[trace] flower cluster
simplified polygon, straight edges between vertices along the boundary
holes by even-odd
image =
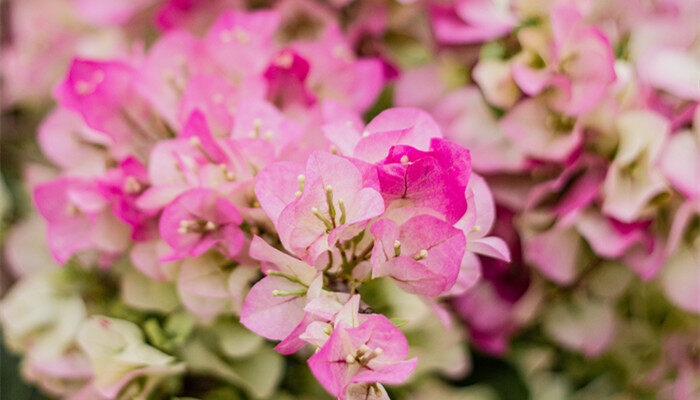
[[[16,214],[29,214],[3,238],[5,258],[18,281],[0,301],[0,320],[8,348],[22,354],[22,375],[53,396],[70,400],[293,398],[383,399],[496,398],[456,387],[471,369],[467,343],[478,349],[474,369],[484,357],[501,357],[524,378],[531,398],[649,398],[691,400],[700,393],[697,344],[700,309],[700,30],[700,6],[691,0],[332,0],[136,0],[10,1],[9,38],[2,43],[3,108],[42,103],[52,94],[56,105],[37,126],[35,141],[50,166],[19,160],[22,177],[10,182],[14,198],[24,185],[36,213],[15,207]]]
[[[396,104],[421,107],[432,113],[448,138],[471,149],[474,169],[490,184],[498,207],[496,233],[507,241],[514,258],[510,265],[489,259],[482,263],[483,278],[473,290],[453,303],[467,324],[472,339],[481,349],[496,354],[506,354],[510,338],[523,327],[539,324],[548,336],[565,348],[593,357],[619,348],[619,334],[637,319],[617,315],[616,304],[623,303],[636,283],[629,270],[642,281],[658,286],[673,305],[689,314],[700,314],[700,245],[697,228],[700,188],[700,102],[697,21],[700,9],[693,1],[586,1],[453,1],[426,5],[438,47],[430,61],[407,70],[396,85]],[[675,391],[692,393],[693,381],[678,380]],[[658,369],[644,386],[663,385]],[[470,83],[459,74],[469,70]]]
[[[201,38],[180,29],[166,33],[147,49],[110,60],[76,58],[54,91],[58,105],[40,125],[37,138],[44,155],[60,169],[36,179],[33,195],[37,210],[46,222],[47,247],[58,264],[97,265],[118,284],[124,304],[135,309],[163,312],[178,310],[190,316],[187,329],[168,319],[163,323],[115,318],[112,310],[87,313],[81,296],[67,296],[51,282],[55,273],[32,275],[2,303],[9,337],[30,354],[37,354],[35,328],[69,324],[61,345],[48,357],[31,357],[30,367],[65,383],[66,378],[48,370],[56,361],[66,365],[73,384],[53,389],[57,394],[109,399],[148,395],[169,377],[208,362],[191,355],[201,350],[186,337],[193,325],[210,326],[235,315],[243,326],[269,340],[279,341],[277,352],[291,355],[309,344],[318,351],[307,360],[312,373],[328,392],[341,399],[389,398],[382,384],[402,384],[416,368],[417,358],[406,359],[410,346],[398,326],[410,321],[391,320],[359,296],[366,284],[382,279],[434,309],[446,327],[451,319],[441,301],[465,293],[480,277],[475,253],[509,261],[508,248],[500,239],[487,236],[495,216],[492,198],[484,180],[472,172],[470,151],[443,138],[441,130],[428,114],[416,108],[389,108],[365,124],[360,116],[375,100],[386,82],[386,63],[375,57],[357,57],[338,25],[330,19],[315,38],[289,36],[281,28],[295,22],[276,10],[224,11]],[[47,313],[45,322],[16,326],[25,298],[43,294],[31,302]],[[54,320],[63,304],[76,309],[70,322]],[[449,367],[456,374],[464,371],[465,359]],[[143,323],[147,337],[134,322]]]

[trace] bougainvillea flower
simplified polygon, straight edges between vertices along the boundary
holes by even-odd
[[[597,254],[603,257],[610,258],[617,258],[622,256],[633,245],[639,243],[645,246],[651,246],[653,240],[646,231],[646,224],[624,224],[608,218],[592,210],[586,210],[577,219],[575,225],[578,232],[585,238],[588,243]]]
[[[373,224],[371,230],[376,239],[372,254],[372,277],[388,276],[395,280],[398,286],[411,293],[434,297],[439,295],[452,288],[457,278],[466,243],[464,232],[453,227],[448,223],[438,218],[427,215],[420,215],[412,218],[400,225],[389,219],[383,219]]]
[[[581,252],[582,238],[575,229],[566,223],[560,223],[548,229],[524,238],[524,255],[527,262],[538,268],[541,273],[550,280],[562,285],[568,284],[574,281],[577,275]]]
[[[351,383],[379,383],[396,384],[405,381],[416,366],[417,359],[404,360],[408,353],[408,344],[402,332],[392,324],[390,320],[382,315],[374,314],[369,316],[362,324],[355,328],[346,328],[342,323],[334,329],[328,341],[317,353],[310,357],[308,363],[314,375],[324,387],[332,394],[342,400],[346,399],[346,390]]]
[[[386,400],[390,399],[383,385],[376,383],[357,383],[348,385],[345,395],[347,400],[368,400],[366,399]]]
[[[423,207],[432,209],[444,215],[447,221],[453,223],[459,220],[464,214],[467,208],[465,193],[471,171],[470,153],[467,149],[443,139],[430,139],[430,151],[421,151],[406,145],[399,145],[392,147],[387,157],[377,168],[378,181],[379,189],[387,205],[394,201],[401,201],[417,207]]]
[[[100,26],[120,25],[125,24],[136,15],[151,5],[154,0],[139,0],[126,3],[116,2],[96,3],[91,1],[79,0],[75,0],[76,8],[81,18],[93,25]]]
[[[697,261],[700,259],[700,247],[696,244],[687,244],[683,243],[676,252],[669,257],[664,266],[661,278],[662,285],[668,298],[679,307],[683,309],[696,314],[700,314],[700,286],[696,278],[700,272],[700,268]]]
[[[291,203],[295,200],[295,194],[299,189],[299,176],[304,176],[304,166],[294,162],[287,162],[283,161],[274,163],[259,172],[256,179],[255,192],[257,198],[261,206],[275,225],[280,215],[287,205]]]
[[[369,220],[381,214],[384,210],[384,202],[377,191],[368,187],[363,187],[362,176],[359,170],[349,161],[341,157],[322,152],[314,152],[308,158],[305,174],[297,181],[304,187],[299,189],[299,196],[282,210],[277,221],[277,228],[284,246],[295,254],[313,263],[320,254],[330,249],[339,240],[348,240],[362,231]]]
[[[236,256],[242,248],[244,240],[243,234],[239,227],[242,222],[241,215],[233,204],[215,191],[210,189],[199,189],[195,188],[187,191],[179,196],[163,210],[159,225],[160,233],[166,243],[173,248],[173,254],[167,258],[174,260],[185,257],[197,257],[213,247],[230,257]]]
[[[155,20],[157,25],[160,29],[165,31],[178,30],[187,30],[193,32],[200,32],[205,30],[210,26],[214,19],[224,11],[240,5],[238,0],[225,0],[203,1],[181,0],[167,0],[159,3],[161,3],[155,14]]]

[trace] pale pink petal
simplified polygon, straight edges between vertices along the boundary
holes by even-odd
[[[442,134],[438,125],[426,112],[413,108],[392,108],[381,113],[368,124],[364,130],[370,134],[358,142],[353,155],[363,161],[372,163],[380,161],[387,156],[391,147],[398,145],[407,145],[425,151],[429,149],[432,138],[441,138]]]
[[[467,241],[467,251],[494,258],[510,262],[510,251],[506,243],[501,238],[491,236]]]
[[[305,301],[303,297],[297,295],[283,296],[274,296],[272,291],[277,290],[293,291],[305,288],[304,286],[290,281],[283,277],[267,276],[253,286],[246,298],[241,313],[241,323],[252,331],[271,340],[284,340],[297,327],[304,317],[304,309]]]
[[[255,259],[263,262],[263,271],[274,266],[277,270],[296,278],[304,284],[309,285],[314,279],[318,273],[315,269],[304,262],[286,254],[272,247],[260,237],[255,236],[250,246],[250,256]]]
[[[304,167],[300,164],[289,162],[278,162],[267,167],[258,173],[256,180],[255,191],[256,197],[271,220],[275,223],[284,208],[295,199],[295,192],[299,190],[298,176],[304,174]]]

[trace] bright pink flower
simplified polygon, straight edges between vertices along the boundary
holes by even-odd
[[[283,245],[289,250],[306,260],[313,263],[320,254],[330,249],[339,241],[349,240],[363,230],[370,219],[379,216],[384,210],[384,202],[377,191],[368,187],[364,187],[361,173],[351,162],[341,157],[322,152],[315,152],[308,158],[305,174],[299,178],[299,194],[296,199],[284,207],[280,214],[276,224]]]
[[[463,44],[483,42],[506,35],[516,27],[517,20],[510,9],[510,1],[478,0],[458,0],[448,5],[432,5],[431,10],[431,17],[436,38],[441,42],[449,44]]]
[[[429,215],[418,215],[400,224],[388,219],[383,219],[373,224],[371,230],[376,239],[372,254],[372,278],[388,276],[394,279],[399,287],[411,293],[432,297],[440,295],[452,288],[460,271],[460,263],[464,255],[465,243],[465,236],[462,231],[453,227],[447,222]]]
[[[194,188],[183,193],[164,209],[160,219],[159,227],[160,233],[166,243],[172,247],[174,251],[168,259],[177,259],[187,257],[196,257],[204,253],[211,248],[215,248],[228,257],[233,257],[237,255],[243,246],[244,238],[243,233],[238,226],[242,223],[241,215],[233,204],[215,191],[210,189],[198,189]]]
[[[310,357],[308,363],[314,375],[328,392],[342,400],[346,400],[346,390],[351,383],[377,383],[398,384],[404,382],[416,366],[417,359],[404,360],[408,352],[408,344],[401,331],[397,328],[383,315],[374,314],[369,316],[362,324],[355,328],[350,328],[341,323],[333,331],[328,341],[317,353]]]
[[[467,149],[446,140],[434,138],[430,140],[430,150],[422,151],[406,145],[399,145],[392,147],[388,155],[377,168],[378,187],[387,205],[395,201],[405,202],[416,207],[429,208],[443,214],[447,221],[453,223],[459,220],[464,214],[467,207],[465,193],[471,171],[470,153]]]

